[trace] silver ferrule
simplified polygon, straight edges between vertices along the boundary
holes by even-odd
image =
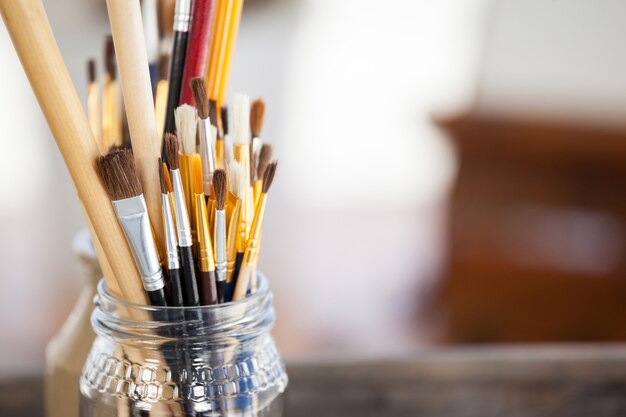
[[[187,32],[189,29],[191,17],[191,0],[176,0],[175,6],[175,10],[173,28],[174,31]]]
[[[170,171],[174,195],[174,199],[178,232],[178,242],[181,247],[188,247],[192,246],[190,222],[185,200],[185,196],[181,178],[179,169],[177,169]]]
[[[118,218],[130,247],[143,282],[144,289],[149,292],[158,290],[164,287],[164,277],[160,265],[156,247],[153,236],[147,209],[143,195],[112,202]]]
[[[211,133],[212,129],[209,118],[205,119],[201,119],[199,124],[200,148],[200,154],[202,163],[203,185],[203,191],[206,196],[210,196],[212,176],[215,170],[215,164],[214,147]]]
[[[215,254],[216,276],[216,281],[220,282],[226,280],[226,274],[227,270],[226,261],[226,216],[224,210],[216,210],[215,215]]]
[[[165,232],[165,240],[167,256],[167,264],[169,269],[180,269],[180,259],[178,254],[177,239],[177,234],[174,221],[172,209],[170,202],[169,195],[161,193],[163,221]]]

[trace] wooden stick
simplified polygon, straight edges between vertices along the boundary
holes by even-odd
[[[79,197],[87,213],[103,249],[106,259],[115,261],[110,263],[114,277],[110,276],[105,277],[109,288],[118,288],[123,292],[119,295],[125,299],[136,303],[147,304],[147,298],[132,256],[109,199],[97,175],[96,168],[96,158],[100,155],[87,118],[59,51],[42,4],[41,0],[0,0],[0,12],[4,21],[29,80],[61,153],[68,167]]]
[[[133,151],[137,169],[142,185],[150,219],[157,238],[157,247],[164,248],[164,233],[161,208],[161,200],[158,159],[160,155],[159,143],[157,135],[155,114],[143,28],[140,5],[139,0],[107,0],[107,6],[119,69],[123,95],[128,121]]]

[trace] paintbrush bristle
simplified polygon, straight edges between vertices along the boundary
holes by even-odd
[[[236,93],[233,98],[233,143],[240,144],[250,144],[250,99],[247,95],[240,93]]]
[[[161,192],[162,194],[166,194],[169,192],[167,184],[165,178],[164,166],[163,165],[162,160],[159,156],[158,163],[159,176],[160,182],[160,186]]]
[[[190,81],[199,117],[204,120],[209,117],[209,104],[206,91],[206,87],[205,82],[203,77],[194,78]]]
[[[117,73],[115,50],[114,46],[113,37],[109,35],[105,39],[105,71],[109,76],[111,80],[116,79]]]
[[[216,209],[220,211],[224,209],[226,198],[227,191],[226,182],[226,175],[224,170],[219,169],[214,172],[212,180],[216,199]]]
[[[198,194],[203,194],[203,185],[202,166],[201,159],[199,155],[195,155],[192,159],[192,187],[193,193]]]
[[[243,167],[236,161],[232,161],[228,166],[228,189],[240,199],[242,199],[244,195],[245,182],[244,173]]]
[[[272,184],[276,170],[277,166],[277,161],[273,161],[268,165],[266,170],[265,170],[263,178],[262,193],[266,194],[269,190]]]
[[[265,110],[265,103],[262,98],[258,98],[252,102],[251,106],[250,115],[250,124],[252,135],[252,137],[260,137],[262,128],[264,124]]]
[[[196,142],[197,120],[195,107],[191,106],[187,104],[183,104],[175,109],[175,122],[177,133],[181,144],[182,154],[192,154],[196,152]]]
[[[133,155],[131,151],[126,148],[121,150],[117,150],[99,158],[97,163],[100,175],[109,196],[113,201],[131,198],[142,194],[142,188],[139,180],[136,171]]]
[[[174,135],[170,133],[166,133],[165,138],[165,143],[166,157],[169,164],[171,170],[175,170],[179,169],[179,142],[178,138]]]
[[[272,145],[268,144],[263,144],[260,151],[259,156],[259,160],[257,168],[257,178],[262,179],[264,178],[264,174],[267,168],[271,161],[272,157]]]
[[[96,82],[96,66],[95,59],[89,59],[88,62],[88,81],[90,84]]]

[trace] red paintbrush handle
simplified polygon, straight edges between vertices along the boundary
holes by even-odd
[[[206,78],[208,62],[209,50],[217,0],[194,0],[193,5],[192,16],[184,67],[179,104],[184,104],[195,105],[195,103],[190,83],[193,78],[200,77]]]

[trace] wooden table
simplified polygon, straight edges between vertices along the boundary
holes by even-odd
[[[404,417],[409,416],[432,417],[485,417],[494,416],[517,417],[561,417],[583,417],[626,416],[626,345],[580,345],[564,346],[451,348],[420,351],[404,357],[385,360],[331,360],[290,363],[288,369],[290,380],[287,396],[286,417]],[[0,417],[43,417],[41,378],[33,377],[0,381]]]

